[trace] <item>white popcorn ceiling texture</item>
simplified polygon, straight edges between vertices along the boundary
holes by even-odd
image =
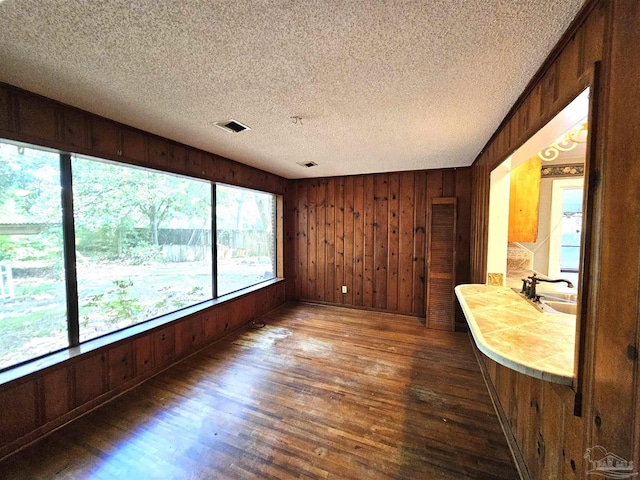
[[[6,0],[0,3],[0,80],[107,117],[290,178],[341,175],[470,165],[581,7],[584,0],[428,0],[418,1],[288,0],[185,0],[180,2],[160,0]],[[234,118],[253,130],[233,135],[213,126],[214,122]],[[297,162],[317,162],[318,166],[305,170]],[[302,122],[294,123],[290,116],[302,116]]]

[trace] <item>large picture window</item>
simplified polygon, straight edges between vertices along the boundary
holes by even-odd
[[[68,346],[64,260],[63,251],[60,175],[60,158],[58,154],[35,149],[0,143],[0,369],[37,357]]]
[[[216,191],[217,268],[218,295],[224,295],[276,277],[275,258],[275,196],[271,194],[240,188],[217,184]]]
[[[210,183],[122,165],[77,158],[72,161],[80,333],[82,341],[210,299],[213,295],[212,281],[211,216],[212,204]]]
[[[71,346],[238,291],[276,277],[276,195],[103,160],[52,152],[0,140],[0,371]]]

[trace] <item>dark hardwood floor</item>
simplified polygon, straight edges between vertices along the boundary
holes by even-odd
[[[148,479],[238,479],[251,478],[324,479],[514,479],[518,477],[466,334],[426,330],[417,318],[319,305],[293,304],[281,307],[263,318],[267,327],[237,334],[201,351],[103,407],[74,422],[0,463],[0,479]]]

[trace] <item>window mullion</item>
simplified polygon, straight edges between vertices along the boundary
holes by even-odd
[[[64,153],[60,155],[60,177],[61,183],[62,219],[66,292],[67,314],[67,321],[69,345],[73,347],[79,345],[79,320],[77,274],[76,269],[75,228],[74,222],[72,177],[71,158],[70,154]]]
[[[278,216],[277,205],[278,201],[276,196],[274,194],[271,204],[272,208],[271,209],[272,233],[270,241],[271,252],[273,260],[272,263],[272,267],[274,275],[277,279],[278,276],[278,263],[284,259],[278,259],[278,234],[277,236],[278,228]]]
[[[217,247],[217,205],[216,184],[212,182],[212,198],[211,219],[212,253],[212,270],[213,280],[212,278],[213,296],[214,299],[218,298],[218,278],[217,274],[218,270]]]

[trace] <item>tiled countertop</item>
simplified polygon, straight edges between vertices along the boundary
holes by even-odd
[[[545,313],[541,312],[510,288],[473,284],[456,286],[455,291],[477,346],[481,352],[502,365],[527,375],[551,382],[566,385],[572,385],[574,366],[575,328],[576,316]]]

